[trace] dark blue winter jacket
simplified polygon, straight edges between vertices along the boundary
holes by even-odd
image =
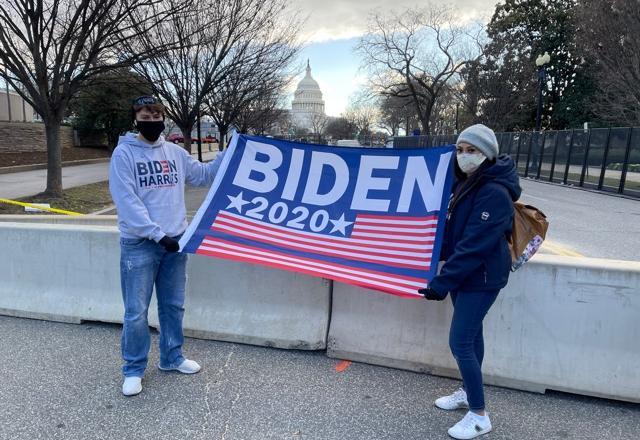
[[[501,155],[493,162],[485,161],[475,173],[467,178],[456,166],[457,181],[454,185],[454,194],[450,203],[443,244],[440,259],[446,261],[440,273],[430,283],[431,288],[441,294],[454,291],[474,291],[499,290],[507,284],[511,263],[511,258],[507,240],[511,233],[514,211],[513,202],[519,198],[521,190],[514,161],[508,155]]]

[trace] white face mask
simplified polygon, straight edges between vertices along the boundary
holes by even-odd
[[[472,173],[477,170],[480,165],[485,161],[486,157],[481,153],[472,153],[474,154],[466,153],[458,153],[457,158],[458,164],[460,168],[464,173],[468,174]]]

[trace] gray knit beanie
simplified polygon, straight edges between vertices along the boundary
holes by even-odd
[[[465,129],[460,133],[456,142],[456,145],[464,142],[472,145],[482,152],[488,159],[493,160],[498,156],[499,148],[497,139],[493,130],[482,124],[475,124]]]

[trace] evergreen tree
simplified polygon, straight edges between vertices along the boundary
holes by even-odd
[[[612,125],[640,126],[640,41],[638,37],[640,30],[640,5],[638,0],[580,0],[580,7],[578,13],[578,46],[585,55],[586,63],[595,70],[593,84],[597,91],[591,107],[600,119]]]
[[[109,148],[113,149],[117,144],[119,135],[130,129],[132,125],[132,117],[131,110],[132,100],[141,95],[151,94],[151,88],[143,78],[127,69],[120,69],[100,74],[84,84],[77,95],[70,103],[69,108],[74,127],[79,131],[81,135],[101,132],[106,135]]]
[[[552,59],[546,66],[546,79],[543,84],[544,102],[542,121],[542,128],[564,128],[575,125],[591,117],[588,102],[594,91],[591,76],[576,47],[576,22],[575,18],[578,0],[506,0],[505,4],[498,4],[486,31],[491,40],[486,47],[485,56],[479,67],[476,87],[481,88],[483,97],[479,102],[482,119],[499,130],[532,129],[535,125],[537,102],[538,75],[535,59],[547,51]]]

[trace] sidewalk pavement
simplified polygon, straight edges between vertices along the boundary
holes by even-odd
[[[47,169],[25,171],[14,173],[0,174],[0,198],[13,199],[34,195],[44,191],[46,187],[46,183]],[[66,166],[62,168],[62,178],[63,188],[66,189],[79,186],[108,180],[108,176],[109,162],[98,163],[86,165]],[[217,155],[217,151],[203,151],[203,161],[207,162],[214,159]],[[191,155],[197,159],[197,152]]]
[[[191,376],[161,372],[156,368],[158,339],[155,333],[142,395],[126,398],[121,394],[120,353],[119,346],[120,326],[101,323],[65,324],[0,316],[0,378],[0,439],[188,439],[261,440],[265,439],[430,440],[448,439],[446,430],[464,415],[464,410],[446,412],[433,407],[433,399],[460,387],[459,381],[405,371],[354,363],[341,373],[336,370],[339,360],[327,358],[323,352],[291,351],[187,338],[184,353],[204,366],[202,372]],[[488,386],[486,390],[487,407],[495,430],[482,440],[593,439],[637,440],[640,436],[640,405],[552,392],[542,395]]]
[[[0,198],[13,199],[34,195],[44,191],[46,188],[47,169],[26,171],[16,173],[0,174]],[[62,181],[64,189],[107,180],[109,164],[108,162],[94,164],[62,167]]]

